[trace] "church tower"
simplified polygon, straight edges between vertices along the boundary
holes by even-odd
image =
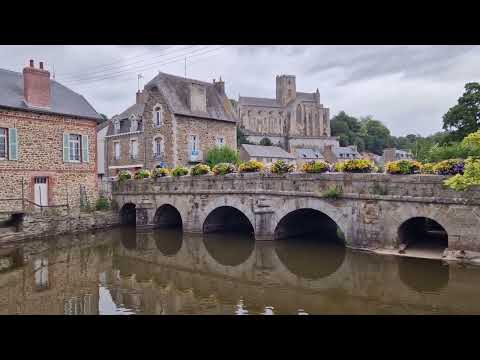
[[[291,101],[296,99],[296,79],[294,75],[284,75],[278,76],[277,74],[276,79],[276,99],[283,107]]]

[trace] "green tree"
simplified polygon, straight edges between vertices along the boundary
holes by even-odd
[[[237,140],[237,144],[238,146],[242,144],[251,144],[251,143],[247,138],[245,134],[243,132],[238,126],[236,132]]]
[[[239,156],[237,150],[231,148],[227,146],[220,147],[211,149],[207,152],[205,161],[210,167],[214,167],[216,165],[220,163],[226,163],[239,164]]]
[[[360,133],[365,143],[365,149],[376,154],[381,155],[384,148],[391,147],[394,145],[390,134],[390,130],[381,122],[372,118],[370,115],[366,117],[361,119],[360,123],[361,125]]]
[[[259,144],[265,146],[271,146],[273,145],[272,141],[268,138],[265,137],[260,140]]]
[[[443,129],[449,132],[449,140],[459,141],[467,135],[480,129],[480,84],[476,82],[472,82],[465,85],[465,91],[462,96],[458,99],[458,103],[449,109],[447,113],[443,117]]]
[[[101,113],[99,114],[102,119],[101,123],[102,122],[107,121],[108,119],[108,118],[105,114]]]

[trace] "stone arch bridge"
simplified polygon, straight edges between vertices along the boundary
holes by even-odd
[[[136,227],[143,228],[182,223],[184,232],[193,233],[207,232],[242,222],[250,226],[256,240],[273,240],[284,233],[298,233],[313,226],[316,221],[313,217],[302,219],[303,215],[307,216],[308,210],[326,216],[342,231],[345,243],[349,247],[371,249],[379,248],[394,249],[399,247],[402,241],[401,226],[412,219],[423,218],[432,220],[442,227],[448,236],[448,250],[480,251],[480,188],[458,193],[443,186],[444,176],[428,175],[348,174],[343,173],[313,174],[298,173],[282,175],[251,173],[253,174],[231,174],[223,176],[206,175],[134,180],[114,184],[112,196],[121,212],[128,208],[135,209]],[[341,195],[336,197],[325,195],[335,186],[343,188]],[[281,229],[282,220],[293,214],[299,215],[289,221],[289,229]]]

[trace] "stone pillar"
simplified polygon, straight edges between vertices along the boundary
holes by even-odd
[[[150,229],[155,227],[154,219],[155,213],[155,206],[149,199],[145,198],[136,206],[136,226],[138,230]]]
[[[269,241],[274,240],[274,234],[272,230],[272,224],[274,212],[274,209],[272,208],[270,203],[265,196],[260,196],[256,201],[254,210],[255,220],[255,239],[258,241]]]

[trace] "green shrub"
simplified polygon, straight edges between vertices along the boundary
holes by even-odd
[[[473,186],[480,186],[480,159],[475,157],[470,157],[465,160],[465,165],[463,174],[457,174],[450,178],[444,181],[445,185],[457,191],[463,191],[468,189]]]
[[[313,161],[307,162],[303,164],[301,169],[303,172],[310,173],[322,173],[330,170],[330,166],[327,162],[320,160],[315,160]]]
[[[230,163],[220,163],[216,165],[215,165],[212,170],[215,175],[225,175],[229,173],[233,173],[237,170],[236,169],[234,165]]]
[[[141,179],[150,178],[151,174],[149,170],[145,169],[140,169],[135,173],[134,178],[138,180],[139,179]]]
[[[118,180],[121,182],[131,179],[132,179],[132,175],[129,171],[125,170],[121,171],[120,171],[118,175]]]
[[[95,209],[98,211],[102,211],[109,210],[111,206],[109,201],[108,198],[102,196],[98,198],[95,205]]]
[[[220,163],[228,163],[239,164],[239,156],[237,151],[227,146],[223,146],[215,148],[209,150],[206,155],[205,161],[210,167],[214,167],[216,165]]]
[[[283,174],[292,172],[296,169],[294,164],[289,164],[283,160],[277,160],[271,165],[270,170],[272,173],[279,174]]]
[[[324,192],[322,194],[323,197],[333,199],[337,199],[342,196],[343,192],[343,190],[342,186],[336,185],[332,187],[331,187]]]
[[[347,160],[335,163],[335,170],[339,172],[360,173],[369,173],[373,170],[375,165],[372,161],[364,159],[350,159],[352,160]]]
[[[264,164],[261,162],[254,160],[250,160],[239,165],[239,169],[238,167],[239,172],[243,173],[248,172],[256,172],[260,171],[264,168]]]
[[[417,161],[413,160],[399,160],[397,161],[393,161],[386,164],[386,172],[390,174],[402,174],[404,175],[420,173],[421,165],[422,164]]]
[[[174,168],[172,172],[172,176],[176,177],[183,176],[187,175],[189,172],[188,168],[180,166],[175,168]]]
[[[260,140],[259,144],[265,146],[272,146],[273,144],[271,140],[269,138],[265,137]]]
[[[152,177],[156,178],[161,177],[169,176],[170,174],[170,170],[167,168],[154,168],[152,172]]]
[[[210,172],[210,168],[208,165],[204,164],[197,164],[190,169],[190,175],[195,176],[208,174]]]

